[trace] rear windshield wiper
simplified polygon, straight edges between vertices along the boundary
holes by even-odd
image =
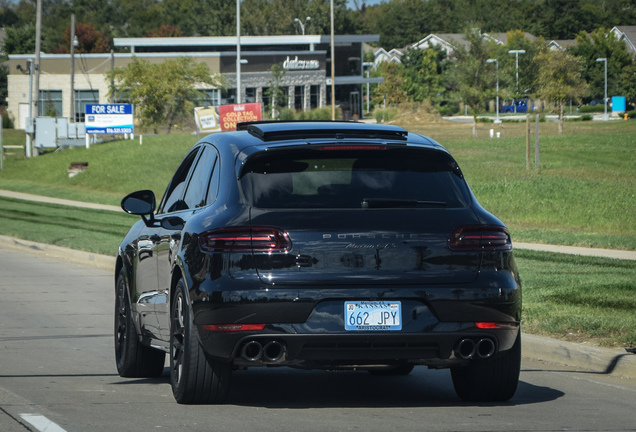
[[[438,201],[409,200],[407,199],[376,199],[364,198],[362,201],[362,208],[390,208],[413,207],[444,207],[448,204],[446,202]]]

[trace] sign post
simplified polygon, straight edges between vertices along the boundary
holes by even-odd
[[[86,125],[86,147],[90,148],[90,140],[89,135],[106,134],[120,134],[131,135],[132,140],[134,137],[134,125],[133,104],[86,104],[85,127]]]

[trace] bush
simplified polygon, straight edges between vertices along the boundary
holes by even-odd
[[[435,110],[442,116],[451,116],[456,114],[460,112],[460,106],[458,102],[448,101],[450,102],[441,102],[435,106]]]
[[[322,108],[318,108],[307,112],[307,120],[331,120],[331,107],[324,107]],[[338,119],[342,118],[342,111],[336,107],[335,118]]]
[[[398,109],[396,108],[389,108],[385,109],[376,109],[373,114],[375,118],[378,123],[382,123],[391,121],[398,113]]]
[[[10,117],[5,113],[3,113],[2,118],[2,128],[5,129],[13,129],[14,127],[14,123],[12,118]]]
[[[279,111],[277,120],[286,121],[292,121],[296,120],[301,121],[327,121],[331,120],[331,107],[324,107],[311,110],[306,112],[302,111],[295,111],[291,109],[284,108]],[[335,115],[336,120],[341,119],[342,117],[342,111],[338,108],[336,108]]]
[[[295,120],[295,114],[294,110],[287,108],[285,108],[280,110],[279,115],[279,120],[284,121]]]
[[[588,105],[581,106],[579,109],[579,113],[591,113],[604,112],[604,105],[602,104],[598,104],[594,106]]]

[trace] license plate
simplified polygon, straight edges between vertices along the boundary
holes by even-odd
[[[397,301],[347,301],[344,306],[345,310],[345,330],[350,331],[394,331],[402,329],[401,308],[401,302]]]

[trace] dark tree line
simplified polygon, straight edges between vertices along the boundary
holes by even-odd
[[[519,29],[547,39],[573,39],[581,31],[591,32],[598,28],[636,24],[636,0],[390,0],[369,7],[364,0],[355,0],[353,9],[347,8],[347,0],[335,0],[335,31],[341,34],[380,34],[380,44],[387,49],[404,47],[432,33],[461,33],[468,28],[478,28],[485,32],[503,32]],[[42,0],[42,48],[44,52],[61,52],[68,43],[68,31],[71,13],[76,14],[76,23],[84,25],[84,33],[93,39],[79,48],[86,51],[109,50],[114,37],[190,36],[230,36],[236,33],[236,2],[227,0]],[[330,0],[241,0],[242,35],[271,35],[300,34],[301,28],[294,20],[298,18],[304,22],[306,17],[311,17],[305,28],[306,34],[330,34]],[[33,31],[36,13],[36,0],[0,0],[0,23],[6,30],[13,45],[5,47],[5,54],[31,52],[34,37],[25,37]]]

